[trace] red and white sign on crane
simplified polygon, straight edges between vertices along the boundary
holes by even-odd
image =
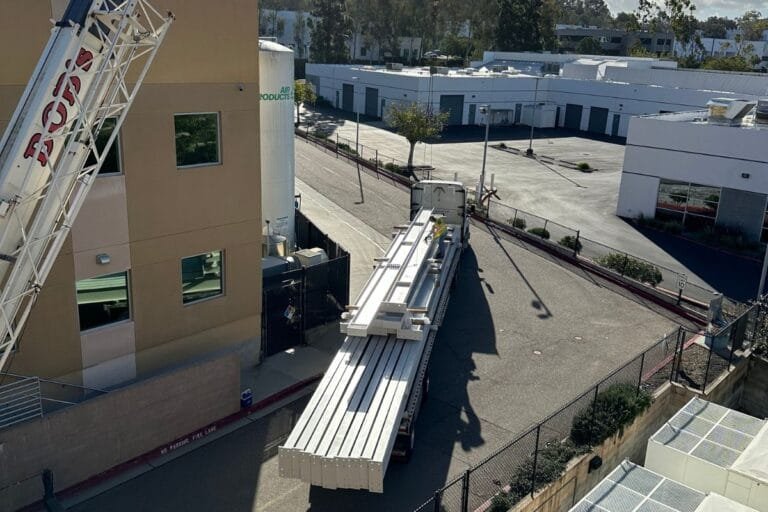
[[[173,19],[172,13],[160,14],[145,0],[71,0],[62,19],[55,24],[48,42],[6,130],[0,142],[0,300],[0,370],[2,370],[23,329],[26,319],[97,174],[112,144]],[[96,139],[107,117],[115,119],[115,127],[105,146],[96,148]],[[87,157],[94,154],[96,163],[88,166]],[[131,84],[126,81],[128,71],[132,69]]]

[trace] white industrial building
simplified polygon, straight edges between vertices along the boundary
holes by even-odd
[[[476,107],[488,103],[493,111],[492,124],[528,124],[535,108],[535,127],[561,127],[626,138],[630,119],[634,116],[701,109],[714,97],[736,98],[765,96],[768,85],[768,78],[764,75],[677,70],[676,63],[657,59],[501,52],[486,52],[483,61],[468,69],[377,67],[371,66],[307,64],[306,77],[314,83],[319,95],[341,109],[381,118],[389,104],[414,101],[450,112],[449,125],[472,125],[486,122]]]
[[[768,197],[768,154],[765,147],[768,141],[768,102],[762,101],[755,106],[755,102],[716,99],[711,102],[709,111],[689,112],[638,117],[631,119],[620,188],[617,210],[619,216],[636,218],[640,216],[678,221],[689,231],[717,225],[736,228],[751,240],[767,239],[766,208]]]

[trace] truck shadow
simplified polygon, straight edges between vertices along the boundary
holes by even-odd
[[[468,388],[471,382],[480,380],[473,357],[475,353],[496,354],[495,328],[486,295],[489,291],[484,287],[476,255],[471,247],[464,252],[443,324],[440,328],[430,362],[430,385],[428,398],[423,405],[416,423],[416,444],[412,459],[406,464],[391,462],[386,475],[383,494],[345,490],[331,490],[313,487],[309,491],[310,512],[364,510],[368,512],[413,510],[428,498],[450,478],[460,474],[480,457],[478,449],[487,444],[483,436],[483,423],[472,404]]]

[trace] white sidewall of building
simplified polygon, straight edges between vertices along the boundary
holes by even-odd
[[[259,81],[261,98],[260,106],[261,162],[262,190],[261,196],[262,206],[262,221],[265,228],[268,220],[270,233],[286,236],[289,249],[294,246],[294,205],[295,183],[294,124],[295,114],[293,98],[294,90],[294,54],[289,49],[273,43],[260,42],[259,69]]]
[[[619,191],[619,198],[617,208],[617,215],[622,217],[633,218],[637,218],[641,216],[651,218],[655,217],[655,208],[657,200],[659,182],[659,178],[655,177],[635,174],[624,172],[621,177],[621,181]]]

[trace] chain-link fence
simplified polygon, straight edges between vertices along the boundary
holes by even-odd
[[[320,131],[310,131],[297,129],[295,133],[301,138],[326,152],[357,166],[363,171],[379,179],[384,180],[396,186],[403,187],[410,189],[411,177],[415,179],[429,179],[431,170],[420,167],[413,168],[409,172],[407,162],[364,145],[358,144],[353,140],[342,137],[337,134],[330,135]]]
[[[416,512],[466,512],[487,510],[495,499],[510,507],[527,495],[531,495],[561,475],[569,459],[604,440],[606,412],[602,409],[605,395],[617,393],[650,394],[668,381],[678,382],[706,392],[724,372],[732,370],[734,360],[760,336],[766,334],[765,324],[768,320],[764,307],[760,301],[748,307],[742,314],[711,334],[692,332],[681,327],[671,332],[635,358],[610,374],[594,386],[454,480],[417,508]]]
[[[587,260],[613,273],[674,297],[701,312],[707,312],[713,299],[722,298],[722,312],[725,319],[733,319],[745,309],[743,304],[724,297],[711,289],[689,282],[686,275],[659,264],[584,237],[575,229],[490,199],[486,210],[482,208],[478,213],[494,223],[512,232],[525,232],[530,235],[534,235],[544,243],[555,245],[573,252],[574,256]]]

